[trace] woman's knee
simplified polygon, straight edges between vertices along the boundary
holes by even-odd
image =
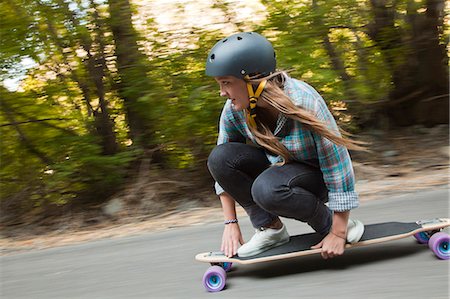
[[[226,143],[217,146],[212,150],[208,158],[207,163],[208,168],[211,173],[215,173],[221,167],[223,167],[227,160],[232,154],[233,149],[231,148],[233,147],[232,143]]]
[[[274,214],[290,218],[294,218],[303,221],[305,221],[313,216],[317,208],[318,200],[316,196],[307,190],[300,187],[291,187],[284,181],[282,176],[277,175],[269,170],[270,171],[263,172],[253,183],[251,191],[253,199],[260,207]]]
[[[229,142],[216,146],[209,155],[207,164],[209,169],[212,174],[222,171],[224,168],[239,169],[253,177],[256,176],[269,166],[269,162],[264,153],[260,148],[242,143],[236,142]]]

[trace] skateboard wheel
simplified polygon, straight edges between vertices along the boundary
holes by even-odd
[[[429,240],[430,240],[431,236],[440,231],[441,230],[435,230],[431,231],[425,231],[414,234],[414,236],[419,243],[422,244],[428,244]]]
[[[229,272],[231,270],[232,266],[233,263],[229,262],[225,262],[223,263],[222,263],[221,267],[227,272]]]
[[[203,281],[202,281],[205,288],[208,292],[218,292],[222,290],[225,286],[226,282],[226,273],[224,269],[222,267],[218,266],[211,266],[205,273],[203,277]]]
[[[229,262],[222,262],[220,263],[211,263],[211,266],[218,266],[222,268],[227,272],[229,272],[231,270],[232,266],[233,263]]]
[[[450,240],[450,235],[444,232],[440,232],[435,234],[430,238],[430,239],[428,244],[430,249],[431,249],[436,256],[440,259],[449,259],[450,257],[450,250],[449,246]]]
[[[427,244],[430,238],[430,234],[429,236],[428,232],[421,232],[414,234],[414,236],[419,243],[422,244]]]

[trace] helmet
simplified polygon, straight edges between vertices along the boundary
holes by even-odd
[[[206,75],[211,76],[232,76],[243,79],[247,76],[253,76],[255,75],[266,76],[275,71],[276,65],[276,59],[274,50],[271,44],[266,38],[255,32],[243,32],[234,34],[219,41],[215,45],[209,52],[206,64]]]

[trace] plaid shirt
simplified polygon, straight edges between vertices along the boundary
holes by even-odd
[[[274,134],[289,151],[295,161],[300,161],[320,167],[328,190],[329,208],[334,211],[346,211],[357,207],[359,203],[357,194],[354,190],[354,172],[348,150],[343,146],[339,146],[304,127],[301,123],[288,118],[280,113],[278,117],[276,128]],[[333,132],[339,134],[338,127],[324,100],[313,87],[303,82],[286,76],[284,91],[295,104],[311,112],[320,120],[326,123]],[[245,121],[245,111],[236,111],[232,108],[231,100],[227,99],[220,118],[219,128],[218,145],[228,142],[244,142],[248,139],[255,143],[255,139],[249,130]],[[267,157],[272,164],[282,161],[280,156],[274,156],[266,151]],[[217,182],[215,188],[218,195],[225,191]]]

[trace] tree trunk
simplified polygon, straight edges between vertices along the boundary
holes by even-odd
[[[329,39],[328,32],[324,35],[323,40],[324,47],[331,61],[334,70],[339,76],[343,83],[344,87],[344,92],[347,100],[353,102],[357,103],[357,97],[354,92],[352,88],[352,79],[350,75],[346,72],[345,66],[343,62],[335,48]]]
[[[137,100],[146,94],[151,88],[152,84],[147,77],[149,70],[146,64],[146,58],[139,50],[137,42],[137,35],[132,23],[132,14],[129,0],[108,0],[110,16],[110,24],[115,42],[115,50],[117,61],[118,74],[120,78],[119,87],[119,93],[124,102],[126,110],[128,123],[130,128],[130,136],[134,142],[148,145],[152,143],[152,135],[151,125],[148,118],[143,115],[142,106]],[[145,109],[149,108],[149,104]]]
[[[78,33],[78,41],[81,46],[87,53],[87,58],[85,64],[89,79],[93,82],[95,87],[94,91],[99,100],[99,107],[94,110],[90,103],[90,95],[88,83],[82,81],[72,69],[71,74],[72,78],[77,83],[81,90],[88,109],[88,113],[92,113],[94,117],[95,134],[100,137],[102,150],[103,155],[112,155],[117,153],[118,148],[114,129],[114,125],[110,117],[108,110],[108,104],[105,98],[105,89],[103,81],[105,74],[104,69],[106,68],[103,49],[101,47],[94,56],[91,52],[92,45],[94,41],[87,35],[82,33]],[[58,36],[51,20],[47,18],[47,25],[51,36],[53,40],[58,47],[65,63],[70,68],[68,61],[67,55],[63,50],[65,47]],[[76,29],[79,25],[78,21],[70,10],[67,3],[63,1],[59,1],[59,5],[63,8],[65,13],[74,27]],[[77,46],[72,44],[71,47],[75,49]],[[97,38],[102,39],[99,35]],[[99,28],[98,23],[96,27]]]
[[[320,32],[322,38],[323,46],[330,60],[333,69],[342,81],[344,88],[344,94],[346,102],[350,102],[353,104],[348,107],[348,111],[356,110],[360,110],[360,106],[359,102],[352,85],[352,77],[348,73],[346,69],[345,64],[341,58],[340,55],[330,40],[329,36],[330,30],[324,23],[321,15],[317,11],[317,0],[312,0],[312,8],[315,12],[314,21],[314,25]]]
[[[387,65],[391,71],[393,84],[393,89],[389,95],[389,101],[379,109],[379,113],[388,116],[391,125],[405,125],[422,124],[428,126],[445,123],[449,123],[448,82],[449,77],[447,68],[448,58],[444,45],[440,44],[440,32],[438,28],[442,28],[442,21],[444,13],[444,0],[427,0],[425,13],[418,13],[413,0],[408,3],[407,21],[408,25],[404,31],[395,26],[396,7],[387,5],[387,0],[371,0],[374,21],[368,27],[368,34],[376,43],[383,53]],[[402,55],[399,60],[399,52]]]
[[[426,3],[426,12],[420,14],[414,11],[410,14],[409,22],[412,29],[411,47],[416,58],[415,68],[411,67],[411,72],[414,78],[413,82],[424,90],[423,95],[412,108],[412,112],[419,121],[424,124],[430,126],[439,123],[449,123],[449,93],[448,57],[446,51],[446,45],[440,43],[440,35],[439,28],[443,27],[444,6],[445,4],[443,0],[428,0]]]
[[[102,138],[102,144],[103,154],[107,155],[111,155],[116,153],[118,149],[114,128],[114,124],[110,117],[108,106],[108,103],[105,97],[105,87],[104,83],[106,66],[105,52],[103,40],[103,34],[99,20],[97,9],[94,2],[91,0],[91,5],[94,9],[94,26],[93,30],[96,31],[95,37],[95,41],[99,48],[94,55],[91,55],[90,47],[87,50],[88,45],[83,46],[88,54],[88,58],[87,63],[90,76],[93,80],[96,88],[95,90],[99,101],[99,111],[94,111],[95,122],[97,131]]]
[[[99,101],[99,108],[95,110],[93,114],[95,119],[95,127],[99,136],[101,136],[102,144],[103,154],[108,155],[112,155],[116,153],[118,148],[117,146],[115,133],[114,132],[114,125],[110,117],[108,109],[108,105],[105,97],[105,93],[103,81],[104,73],[100,66],[97,66],[97,59],[90,55],[87,62],[90,76],[93,80],[96,87],[95,91],[98,97]]]

